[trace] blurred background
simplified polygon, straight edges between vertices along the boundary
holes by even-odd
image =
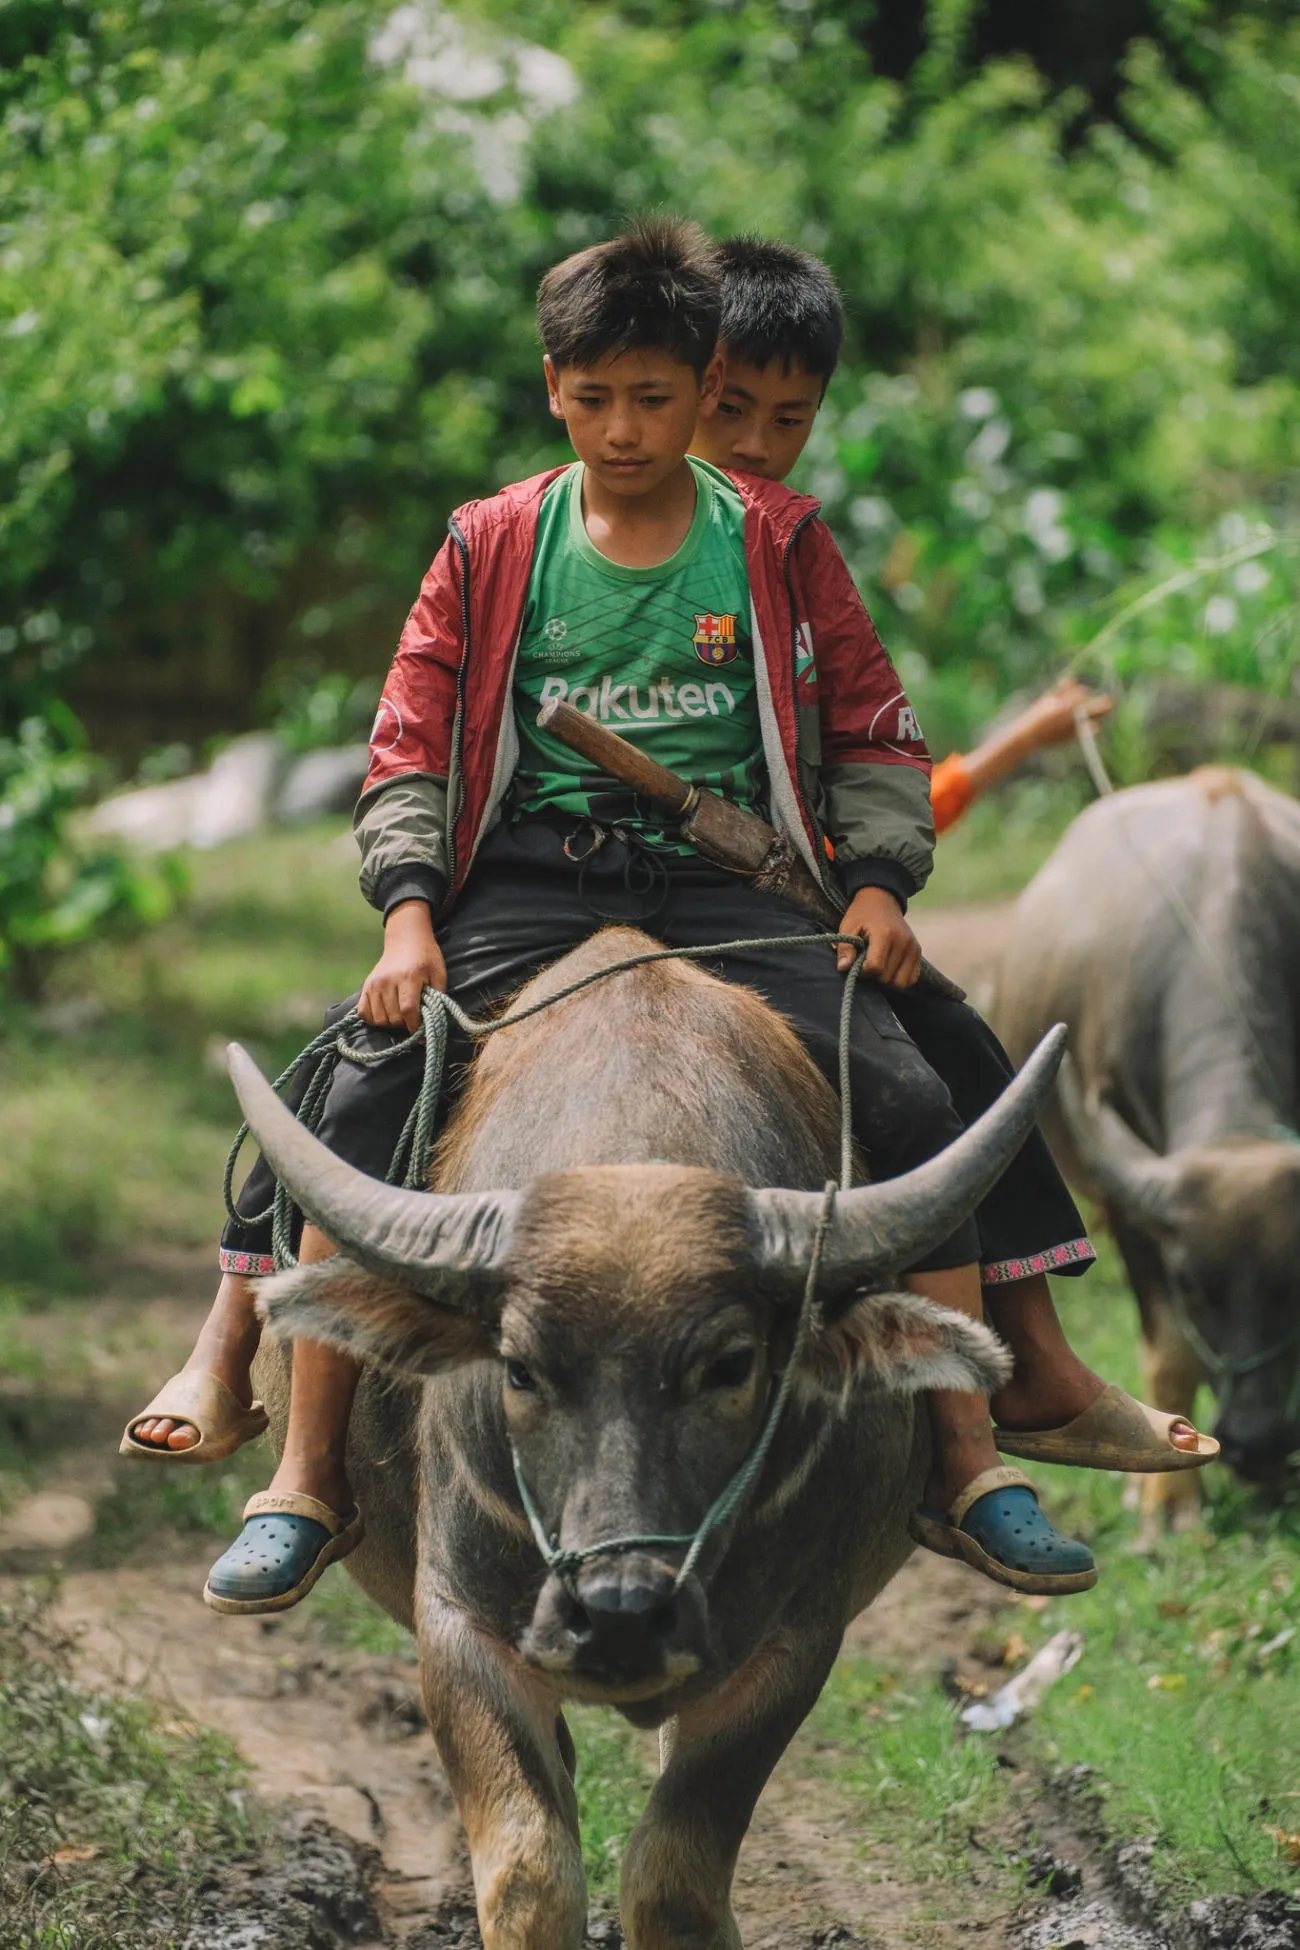
[[[379,924],[358,898],[347,818],[374,704],[404,616],[456,503],[567,457],[544,407],[531,299],[546,266],[655,206],[801,243],[829,261],[847,299],[848,346],[795,483],[817,494],[940,756],[1071,668],[1121,700],[1102,737],[1109,772],[1124,784],[1225,756],[1295,790],[1300,729],[1300,31],[1293,0],[695,0],[470,0],[394,6],[375,0],[0,0],[0,1569],[62,1557],[92,1573],[185,1544],[199,1566],[264,1470],[123,1487],[109,1467],[118,1424],[177,1363],[208,1294],[232,1104],[221,1051],[233,1033],[277,1070],[374,959]],[[1056,1753],[1125,1776],[1134,1713],[1161,1725],[1122,1819],[1173,1835],[1164,1871],[1183,1896],[1293,1879],[1300,1862],[1300,1749],[1275,1737],[1299,1532],[1294,1505],[1264,1509],[1227,1482],[1212,1490],[1205,1529],[1090,1598],[1106,1714],[1057,1711]],[[1076,753],[1063,751],[983,801],[942,851],[931,905],[996,901],[1018,888],[1094,791]],[[1078,1333],[1111,1374],[1134,1380],[1132,1310],[1112,1264]],[[1055,1508],[1114,1555],[1133,1539],[1117,1484],[1073,1481]],[[12,1524],[51,1481],[84,1508],[53,1533]],[[929,1822],[975,1790],[954,1760]],[[1208,1578],[1195,1645],[1185,1592]],[[1221,1755],[1189,1781],[1187,1753]],[[1027,1618],[1018,1655],[1047,1628]]]

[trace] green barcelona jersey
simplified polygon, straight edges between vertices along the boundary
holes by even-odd
[[[515,673],[513,699],[520,745],[519,764],[511,795],[512,814],[593,814],[593,800],[622,788],[584,767],[577,755],[535,725],[538,707],[556,698],[592,715],[677,774],[759,811],[768,789],[756,696],[741,498],[725,474],[691,457],[698,498],[690,530],[674,556],[650,569],[621,566],[599,553],[586,533],[582,499],[584,468],[578,462],[553,482],[543,498]],[[665,834],[661,815],[649,807],[617,822],[640,832],[653,843],[686,847]]]

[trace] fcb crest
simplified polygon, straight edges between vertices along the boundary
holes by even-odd
[[[697,658],[706,665],[719,666],[731,662],[737,656],[736,629],[736,615],[729,614],[696,613],[693,642]]]

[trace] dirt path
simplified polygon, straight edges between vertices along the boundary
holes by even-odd
[[[149,1566],[69,1573],[59,1609],[82,1632],[85,1673],[118,1686],[144,1686],[172,1710],[169,1725],[179,1742],[196,1722],[217,1728],[232,1739],[250,1763],[258,1791],[379,1852],[383,1864],[372,1891],[390,1938],[418,1950],[477,1941],[470,1932],[443,1937],[438,1928],[467,1915],[468,1871],[459,1824],[419,1706],[414,1664],[404,1658],[324,1648],[308,1606],[279,1620],[223,1621],[203,1607],[199,1594],[210,1549]],[[1136,1950],[1155,1941],[1122,1925],[1087,1842],[1058,1820],[1051,1844],[1090,1885],[1070,1903],[1049,1905],[1054,1926],[1043,1935],[1036,1923],[1043,1905],[1024,1901],[1016,1881],[990,1850],[968,1881],[921,1882],[887,1848],[863,1846],[856,1807],[821,1764],[815,1737],[806,1730],[793,1744],[761,1801],[739,1864],[736,1905],[748,1950],[814,1950],[814,1946],[869,1946],[871,1950],[956,1950],[975,1941],[985,1950],[1032,1950],[1064,1943]],[[852,1630],[849,1646],[930,1675],[946,1656],[969,1668],[991,1625],[1013,1631],[1015,1612],[961,1570],[918,1556]],[[1018,1818],[996,1842],[1012,1847],[1027,1818]],[[1058,1926],[1077,1910],[1083,1923],[1065,1934]],[[1039,1785],[1025,1777],[1026,1808]]]

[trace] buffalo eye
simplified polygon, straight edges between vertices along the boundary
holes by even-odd
[[[521,1361],[508,1357],[505,1363],[507,1384],[511,1389],[520,1392],[537,1392],[537,1385],[530,1371]]]
[[[747,1348],[734,1350],[722,1356],[710,1364],[703,1374],[703,1389],[714,1391],[739,1388],[749,1380],[754,1367],[754,1351]]]

